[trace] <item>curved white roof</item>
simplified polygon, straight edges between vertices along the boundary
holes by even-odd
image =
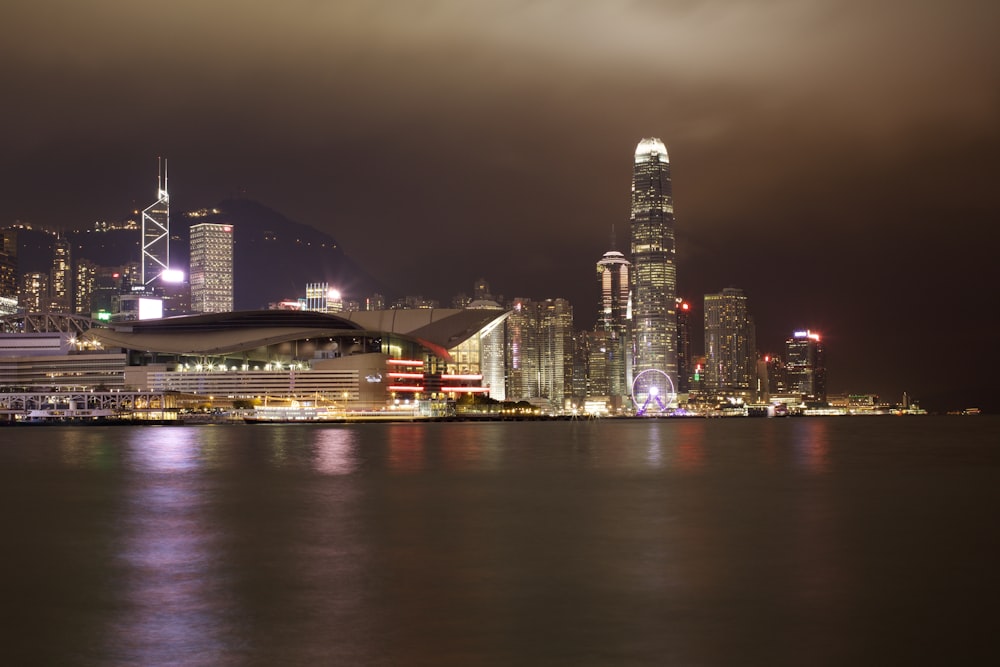
[[[669,161],[667,150],[664,143],[658,138],[643,138],[638,144],[635,153],[635,162],[644,161],[654,154],[662,156],[662,161]]]
[[[625,257],[624,254],[618,251],[608,251],[603,255],[602,259],[597,262],[599,266],[619,264],[630,264]]]

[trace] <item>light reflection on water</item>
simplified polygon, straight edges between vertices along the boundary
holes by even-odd
[[[315,469],[321,473],[331,475],[348,475],[356,470],[360,462],[359,456],[356,450],[358,438],[356,429],[340,428],[328,428],[315,432],[314,459]]]
[[[801,468],[811,473],[823,473],[828,471],[830,446],[829,437],[830,419],[794,419],[795,433],[794,443],[796,459]]]
[[[403,473],[418,473],[424,468],[426,462],[425,441],[426,429],[424,424],[402,423],[386,424],[389,453],[387,462],[389,471]]]
[[[201,466],[199,430],[190,428],[172,427],[155,429],[130,430],[124,453],[125,465],[136,473],[124,505],[118,554],[120,614],[109,620],[108,653],[118,665],[196,664],[224,664],[228,653],[223,636],[226,632],[224,581],[217,575],[219,536],[205,516],[211,500],[197,474]]]
[[[117,452],[115,446],[114,432],[108,427],[96,427],[88,429],[78,429],[68,430],[57,439],[57,445],[61,452],[61,458],[64,465],[73,468],[92,468],[96,469],[113,467],[117,465]]]
[[[1000,497],[996,436],[974,421],[816,420],[640,420],[568,423],[365,424],[328,426],[12,429],[0,441],[1,532],[11,547],[0,554],[20,628],[6,647],[18,665],[47,648],[47,664],[175,665],[206,664],[574,664],[912,664],[925,637],[963,636],[959,650],[987,632],[999,539],[988,529]]]
[[[706,457],[704,444],[705,432],[705,424],[699,420],[686,419],[677,425],[678,437],[676,464],[679,469],[686,472],[696,472],[704,466]]]

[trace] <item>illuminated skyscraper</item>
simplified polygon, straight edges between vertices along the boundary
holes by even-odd
[[[786,392],[786,376],[784,364],[780,355],[766,354],[763,357],[766,373],[766,392],[769,394],[782,394]]]
[[[506,322],[506,365],[508,374],[506,395],[508,400],[519,401],[540,396],[539,373],[538,309],[536,304],[529,299],[515,298],[511,305],[511,313]]]
[[[71,245],[68,240],[60,238],[53,243],[53,257],[50,275],[50,287],[49,294],[50,300],[48,307],[51,312],[72,312],[73,293],[72,288],[72,278]]]
[[[556,409],[564,409],[566,403],[573,395],[574,343],[573,332],[573,309],[566,299],[547,299],[539,304],[539,347],[540,395],[549,399]]]
[[[645,138],[636,146],[632,187],[631,226],[632,282],[633,376],[649,369],[664,371],[677,387],[675,227],[669,157],[665,145],[658,138]]]
[[[191,298],[191,309],[195,312],[232,312],[234,300],[233,269],[233,226],[228,224],[202,223],[190,226],[190,259],[189,274]]]
[[[690,340],[690,325],[691,307],[689,303],[678,297],[676,314],[677,326],[677,343],[676,347],[677,359],[677,377],[676,392],[681,393],[690,392],[692,375]]]
[[[16,299],[18,292],[17,249],[17,232],[13,230],[0,231],[0,297]]]
[[[715,294],[706,294],[704,298],[705,348],[706,359],[705,378],[705,389],[722,391],[735,390],[750,390],[755,388],[756,367],[755,334],[753,321],[749,314],[747,299],[742,290],[735,288],[725,288],[722,292]]]
[[[92,297],[97,287],[97,273],[98,267],[88,259],[81,259],[76,262],[76,268],[74,272],[73,313],[91,316],[92,312]]]
[[[794,332],[793,336],[786,341],[785,375],[788,392],[801,393],[807,400],[826,401],[826,380],[825,351],[819,334],[808,330]]]
[[[142,286],[151,287],[161,273],[169,268],[169,197],[167,189],[167,168],[166,161],[162,159],[158,173],[158,200],[142,211],[142,248],[140,281]]]
[[[573,395],[574,351],[572,307],[566,299],[548,299],[536,302],[526,299],[514,299],[506,324],[507,400],[518,401],[536,398],[547,398],[553,409],[562,410]]]
[[[630,392],[628,373],[630,365],[628,340],[629,336],[628,328],[629,270],[631,265],[620,251],[607,251],[596,266],[600,289],[600,303],[596,330],[603,334],[594,340],[595,345],[591,347],[591,358],[595,369],[601,369],[602,379],[601,388],[606,390],[613,408],[621,407],[623,397],[628,396]],[[604,359],[599,363],[593,357],[599,353]]]
[[[23,275],[18,297],[20,309],[28,313],[36,313],[43,312],[48,305],[49,287],[49,274],[37,272],[31,272]]]

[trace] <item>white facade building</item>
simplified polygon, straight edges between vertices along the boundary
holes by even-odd
[[[233,226],[228,224],[201,223],[190,227],[190,259],[189,276],[191,291],[191,307],[193,311],[209,313],[218,312],[230,312],[234,309],[233,284],[234,256]]]

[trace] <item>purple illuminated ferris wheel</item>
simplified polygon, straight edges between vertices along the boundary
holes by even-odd
[[[641,416],[651,413],[659,414],[666,413],[669,407],[676,399],[676,392],[672,381],[666,373],[657,369],[648,369],[639,373],[634,379],[632,385],[632,396],[636,409],[636,415]]]

